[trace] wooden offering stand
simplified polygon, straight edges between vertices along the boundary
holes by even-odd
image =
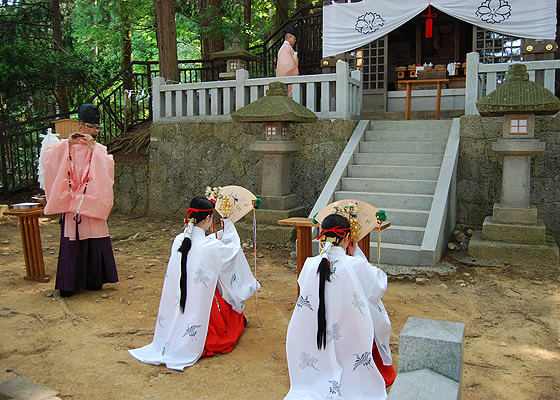
[[[400,80],[399,83],[406,84],[406,96],[405,119],[410,121],[411,105],[411,92],[414,85],[428,84],[435,83],[437,86],[436,109],[436,115],[435,120],[440,120],[441,96],[442,83],[447,83],[450,79],[423,79],[421,80]]]
[[[307,258],[312,256],[312,228],[321,226],[317,223],[314,223],[312,218],[295,217],[279,220],[277,224],[287,226],[294,226],[297,230],[297,277],[298,279],[304,263]],[[358,245],[368,260],[370,256],[370,232],[358,242]],[[375,227],[373,231],[383,230],[392,225],[386,221],[382,223],[380,227]],[[299,284],[298,286],[298,297],[299,295]]]
[[[38,208],[22,209],[12,209],[4,212],[4,215],[18,216],[22,240],[24,256],[26,268],[26,275],[23,279],[47,283],[51,280],[45,273],[44,263],[38,218],[43,212],[43,206]]]

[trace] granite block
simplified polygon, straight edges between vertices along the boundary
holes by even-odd
[[[8,398],[35,400],[44,400],[52,398],[60,393],[59,392],[45,387],[18,376],[5,381],[0,384],[0,396],[5,396]]]
[[[418,371],[403,372],[398,374],[389,394],[387,400],[460,400],[460,387],[459,383],[429,369],[416,370]]]
[[[400,334],[398,373],[420,370],[426,368],[430,369],[448,378],[460,383],[462,379],[463,359],[463,347],[465,327],[464,323],[417,318],[410,317],[406,323]]]

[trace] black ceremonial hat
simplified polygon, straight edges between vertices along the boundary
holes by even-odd
[[[92,104],[85,103],[87,104],[83,104],[79,107],[78,114],[79,121],[91,124],[100,124],[100,115],[98,107]]]
[[[284,28],[284,30],[285,32],[293,35],[297,37],[297,32],[296,28],[292,25],[291,24],[287,24]]]

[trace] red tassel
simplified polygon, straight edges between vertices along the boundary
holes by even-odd
[[[429,4],[428,13],[421,16],[427,18],[426,25],[426,30],[425,37],[427,38],[431,38],[432,36],[432,31],[433,23],[432,19],[433,17],[437,17],[437,13],[431,13],[431,4]]]

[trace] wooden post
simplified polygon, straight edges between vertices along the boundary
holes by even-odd
[[[441,87],[442,83],[443,82],[439,81],[437,83],[437,91],[436,110],[436,120],[439,120],[440,118],[441,99]]]
[[[405,118],[406,120],[410,120],[411,102],[411,82],[407,81],[406,84],[406,105]]]

